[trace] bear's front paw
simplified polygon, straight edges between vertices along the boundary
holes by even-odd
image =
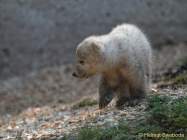
[[[109,103],[107,100],[103,100],[99,102],[99,109],[102,109],[106,107]]]
[[[116,102],[116,108],[121,110],[124,109],[125,104],[127,100],[125,99],[118,99]]]
[[[115,95],[111,92],[107,92],[104,94],[105,93],[100,94],[99,103],[99,108],[101,109],[106,107],[112,100],[114,96]]]

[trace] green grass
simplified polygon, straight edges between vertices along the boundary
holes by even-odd
[[[177,86],[177,87],[186,85],[187,83],[187,71],[184,72],[179,74],[174,77],[168,76],[163,79],[164,84],[163,82],[161,86],[161,87],[170,86],[175,86],[173,87]]]
[[[184,72],[171,79],[172,83],[175,84],[179,85],[182,84],[187,84],[187,71]],[[179,68],[186,70],[187,66],[187,57],[185,57],[183,58],[178,60],[177,65]]]
[[[122,122],[118,125],[120,126],[109,128],[104,128],[106,129],[98,127],[86,128],[82,128],[79,133],[78,136],[77,140],[127,140],[136,139],[137,136],[133,135],[132,135],[128,132],[130,131],[128,125],[124,122]]]
[[[169,85],[178,85],[176,86],[187,84],[187,57],[186,57],[179,59],[176,64],[176,66],[180,72],[175,74],[171,74],[167,76],[163,77],[163,78],[162,80],[167,83],[167,81]]]
[[[187,84],[187,72],[180,74],[177,76],[171,79],[170,80],[172,84],[177,85],[182,85]]]
[[[185,128],[187,128],[187,97],[171,100],[171,98],[164,96],[154,96],[149,99],[148,109],[150,114],[150,119],[149,117],[150,123],[154,123],[160,126],[165,130],[169,132],[178,131],[185,131]]]
[[[92,106],[97,104],[97,101],[91,98],[86,98],[77,103],[72,106],[73,109],[76,109],[88,106]]]
[[[78,135],[72,140],[151,140],[183,140],[186,138],[161,138],[151,137],[142,136],[141,134],[151,133],[156,134],[161,133],[159,134],[166,133],[170,134],[173,133],[183,133],[181,134],[187,133],[186,129],[187,127],[187,97],[176,99],[171,99],[170,97],[162,96],[152,96],[148,98],[148,103],[145,116],[144,118],[138,117],[134,120],[130,121],[126,121],[124,120],[120,121],[118,126],[116,126],[108,128],[96,127],[98,126],[92,127],[85,127],[79,130]],[[69,140],[68,138],[65,140]]]

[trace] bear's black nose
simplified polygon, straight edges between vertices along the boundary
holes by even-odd
[[[72,76],[77,77],[76,73],[74,72],[73,71]]]

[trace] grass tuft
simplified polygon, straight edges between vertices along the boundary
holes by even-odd
[[[175,85],[182,85],[187,84],[187,72],[183,73],[171,79],[171,83]]]
[[[158,125],[166,130],[170,132],[177,131],[185,131],[185,130],[187,127],[187,97],[186,97],[175,99],[172,100],[171,98],[164,96],[154,96],[149,100],[148,109],[149,109],[148,113],[150,114],[150,119],[149,117],[150,123],[154,123]]]
[[[76,109],[88,106],[92,106],[97,104],[97,101],[91,98],[86,98],[84,99],[79,102],[75,104],[74,104],[72,108],[75,109]]]

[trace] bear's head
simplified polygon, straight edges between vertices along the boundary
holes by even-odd
[[[93,38],[88,38],[79,44],[76,50],[76,60],[75,73],[74,71],[73,76],[80,78],[87,78],[96,74],[100,72],[102,68],[102,63],[103,53],[102,55],[103,44],[95,39]]]

